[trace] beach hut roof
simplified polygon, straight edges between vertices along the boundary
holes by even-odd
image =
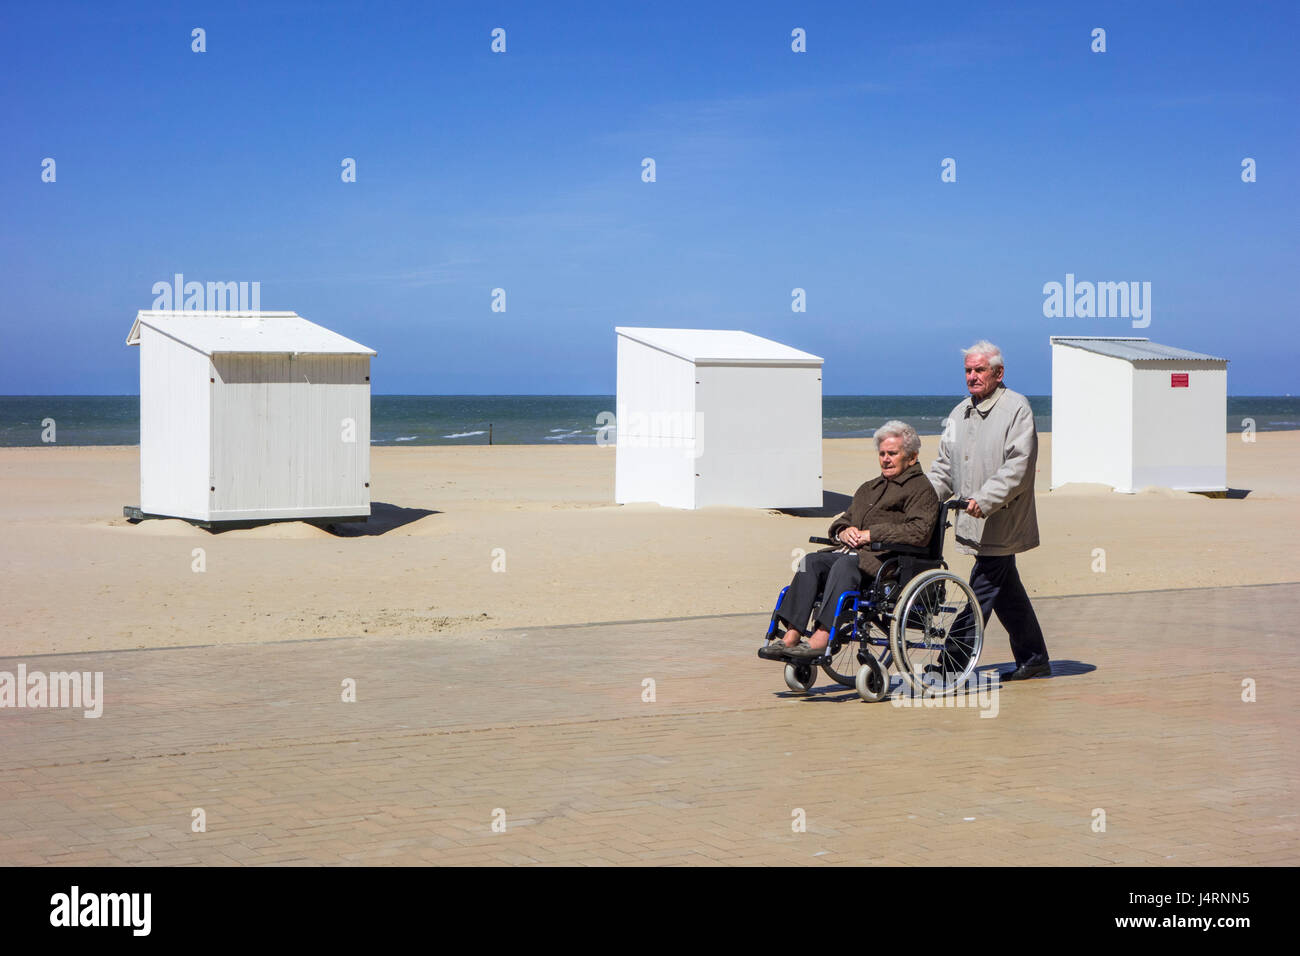
[[[141,326],[147,326],[206,355],[222,353],[284,353],[377,355],[375,351],[291,312],[173,311],[159,310],[140,310],[137,315],[126,341],[127,345],[139,345]]]
[[[1150,342],[1147,338],[1128,337],[1052,336],[1050,340],[1051,344],[1068,346],[1136,363],[1152,361],[1207,362],[1224,363],[1227,359],[1162,344]]]
[[[697,364],[719,365],[822,366],[823,358],[744,331],[623,327],[616,327],[616,333],[637,342]]]

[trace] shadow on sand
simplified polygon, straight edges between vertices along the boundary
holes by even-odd
[[[421,508],[407,508],[383,502],[372,502],[370,518],[365,522],[321,523],[322,527],[331,534],[340,537],[373,536],[381,535],[430,515],[441,514],[437,511]]]
[[[823,491],[823,501],[821,507],[790,509],[774,509],[779,513],[797,517],[832,518],[847,510],[852,500],[852,496],[835,492]]]

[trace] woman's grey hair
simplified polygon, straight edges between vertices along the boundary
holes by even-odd
[[[879,450],[882,439],[889,437],[899,437],[902,441],[904,453],[909,456],[920,453],[921,441],[919,435],[913,427],[899,420],[891,420],[876,430],[873,437],[876,448]]]
[[[986,340],[981,340],[968,348],[962,350],[963,357],[973,354],[986,357],[991,369],[1003,367],[1003,356],[1000,348]]]

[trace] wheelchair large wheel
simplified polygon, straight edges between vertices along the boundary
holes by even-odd
[[[786,664],[784,671],[784,679],[790,690],[801,694],[807,693],[815,683],[816,673],[817,668],[809,663],[800,662]]]
[[[823,665],[823,669],[830,678],[840,685],[847,687],[855,686],[856,675],[857,669],[861,666],[857,659],[859,644],[853,641],[844,641],[838,649],[831,656],[829,662]]]
[[[983,626],[982,614],[974,592],[966,582],[950,571],[937,569],[923,572],[911,580],[899,595],[891,622],[890,645],[895,663],[903,678],[915,693],[925,696],[942,696],[951,693],[963,684],[976,667],[982,646]]]
[[[823,665],[823,669],[831,679],[845,687],[854,687],[857,673],[861,665],[857,657],[860,646],[859,642],[852,640],[853,628],[853,619],[841,623],[837,634],[838,646],[832,641],[829,662]]]

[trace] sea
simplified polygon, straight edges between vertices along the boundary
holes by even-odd
[[[598,432],[610,419],[600,415],[615,412],[614,395],[371,395],[371,442],[377,446],[487,444],[595,444]],[[116,396],[0,396],[0,447],[39,445],[52,442],[64,445],[135,445],[139,443],[139,395]],[[902,419],[923,434],[941,434],[943,421],[961,396],[830,396],[823,396],[823,437],[828,438],[866,438],[889,419]],[[1300,430],[1300,396],[1240,396],[1227,398],[1225,432],[1240,432],[1251,425],[1258,431]],[[1051,431],[1051,396],[1029,396],[1039,432]]]

